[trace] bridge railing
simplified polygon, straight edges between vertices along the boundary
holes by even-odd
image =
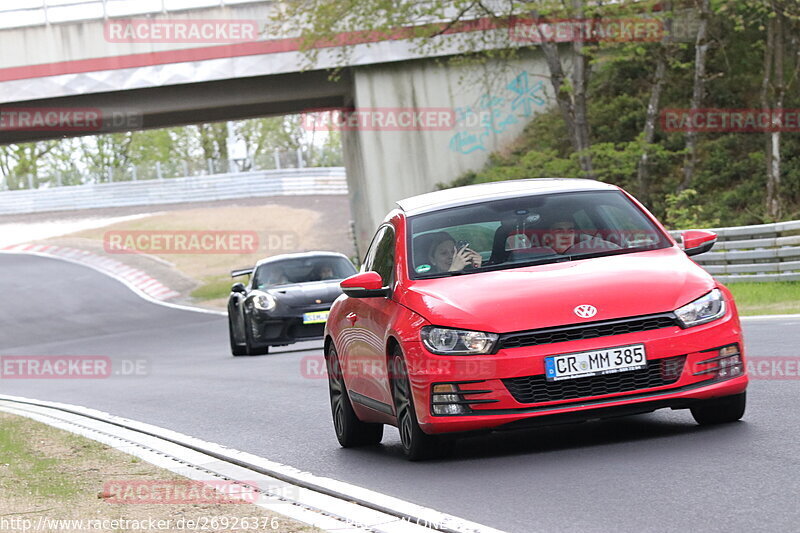
[[[3,2],[0,8],[0,29],[79,21],[155,13],[167,13],[173,11],[248,3],[252,3],[257,0],[61,0],[27,0],[21,6],[13,2]]]
[[[723,282],[750,281],[800,281],[800,220],[768,224],[709,229],[718,234],[718,240],[711,252],[694,257],[695,261],[716,278]],[[680,232],[676,231],[672,233],[678,239]]]

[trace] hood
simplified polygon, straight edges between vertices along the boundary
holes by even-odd
[[[714,286],[713,278],[675,246],[665,249],[631,253],[612,256],[435,279],[412,281],[409,288],[399,299],[402,304],[426,318],[431,324],[501,333],[628,317],[672,311],[711,290]],[[578,318],[573,309],[583,304],[593,305],[598,313],[589,319]]]
[[[276,298],[279,302],[288,306],[306,306],[314,303],[318,298],[323,303],[331,303],[341,294],[340,279],[327,281],[313,282],[302,283],[271,288],[267,291]]]

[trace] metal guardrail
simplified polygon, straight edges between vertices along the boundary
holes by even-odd
[[[7,191],[0,193],[0,215],[99,208],[209,201],[252,197],[321,194],[347,194],[345,169],[341,167],[274,170],[173,179],[66,186],[48,189]]]
[[[718,234],[718,240],[712,251],[695,257],[695,261],[721,282],[752,281],[800,281],[800,221],[788,221],[770,224],[708,229]],[[677,238],[680,232],[669,232]]]

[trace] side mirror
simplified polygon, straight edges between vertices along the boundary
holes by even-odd
[[[707,252],[712,249],[717,239],[717,235],[713,232],[702,230],[688,230],[681,233],[685,253],[689,256],[698,255]]]
[[[357,274],[347,278],[340,283],[343,293],[349,297],[358,298],[385,297],[389,295],[390,287],[383,287],[383,283],[379,273],[372,271]]]
[[[231,288],[231,292],[240,293],[244,293],[246,292],[245,285],[240,282],[236,282],[238,283],[233,284]]]

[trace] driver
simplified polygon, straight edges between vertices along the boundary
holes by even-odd
[[[431,272],[462,271],[468,264],[475,268],[479,268],[482,263],[482,257],[476,252],[468,247],[468,243],[460,248],[456,248],[456,242],[449,233],[443,231],[432,234],[427,250],[426,258],[430,263],[432,267]]]

